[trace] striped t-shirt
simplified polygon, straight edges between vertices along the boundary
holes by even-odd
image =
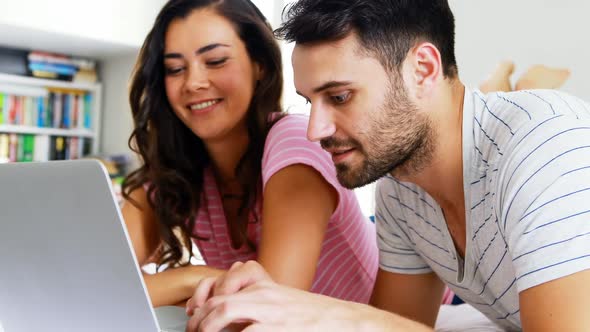
[[[306,138],[308,118],[300,115],[288,115],[277,122],[271,129],[266,140],[262,162],[262,185],[264,186],[275,173],[290,165],[303,164],[312,167],[322,175],[338,192],[338,204],[328,223],[311,291],[342,299],[365,303],[369,300],[374,283],[378,264],[378,253],[374,225],[362,213],[354,193],[339,185],[330,155],[322,149],[318,143],[309,142]],[[236,261],[255,260],[258,254],[250,250],[245,246],[237,250],[232,247],[221,199],[212,172],[207,169],[204,179],[204,192],[195,227],[196,233],[209,241],[194,240],[206,264],[221,269],[227,269]],[[249,239],[257,245],[260,240],[262,219],[259,223],[249,223],[248,232]],[[262,198],[257,201],[258,208],[257,215],[261,217]]]
[[[507,330],[521,330],[518,293],[531,287],[590,268],[590,132],[590,106],[579,99],[557,91],[539,90],[484,94],[467,90],[465,94],[463,120],[463,171],[466,213],[466,229],[467,237],[464,262],[457,254],[440,207],[425,191],[413,184],[399,181],[390,176],[381,179],[376,192],[377,206],[376,216],[381,269],[398,273],[419,274],[433,271],[462,298]]]

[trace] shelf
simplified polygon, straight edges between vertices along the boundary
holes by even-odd
[[[5,2],[0,15],[0,45],[8,47],[29,50],[41,50],[51,52],[91,58],[100,60],[131,55],[135,56],[141,47],[145,36],[151,27],[153,20],[159,8],[154,8],[154,17],[141,22],[136,22],[140,17],[113,13],[105,13],[102,20],[91,15],[90,19],[91,23],[82,20],[79,14],[86,15],[86,13],[78,13],[69,8],[84,2],[27,0],[34,8],[19,10],[17,1]],[[121,23],[131,20],[131,26],[135,27],[124,33],[112,32],[112,38],[94,33],[90,30],[99,29],[107,19],[107,31],[113,30],[113,16],[119,15]],[[113,3],[102,6],[103,2],[96,2],[98,6],[105,7],[113,6],[117,8],[129,6],[141,6],[141,10],[148,10],[150,2],[159,1],[163,4],[164,0],[151,0],[149,1],[108,1],[104,3]],[[58,22],[57,26],[61,26],[61,31],[56,31],[49,21],[55,20],[58,15],[71,23],[64,26],[62,22]],[[50,11],[44,13],[39,10],[39,6],[43,7],[47,6],[51,7]],[[77,24],[83,24],[84,28],[76,30]],[[39,23],[38,19],[47,23]],[[127,12],[136,12],[134,9]],[[19,14],[6,14],[12,12]],[[129,25],[121,25],[122,28]]]
[[[26,76],[12,75],[8,74],[0,73],[0,82],[5,83],[10,83],[19,85],[32,86],[48,87],[80,90],[95,91],[99,89],[101,85],[97,83],[69,82],[65,81],[46,79],[32,77]]]
[[[95,138],[95,134],[91,130],[87,129],[66,129],[46,128],[34,127],[30,126],[10,125],[0,125],[0,133],[6,133],[29,134],[41,135],[62,136],[73,136],[89,138]]]

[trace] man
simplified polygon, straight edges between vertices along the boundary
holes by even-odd
[[[590,305],[590,177],[590,106],[575,97],[547,90],[484,94],[466,89],[459,79],[454,53],[454,19],[446,0],[299,0],[289,11],[287,20],[277,34],[296,43],[292,59],[297,91],[312,104],[308,136],[332,154],[341,184],[353,189],[379,179],[376,213],[380,254],[380,267],[371,302],[378,309],[301,292],[274,284],[256,263],[237,264],[221,279],[202,281],[188,307],[191,314],[198,307],[188,327],[202,331],[215,331],[232,322],[252,322],[247,331],[294,330],[340,330],[427,331],[434,325],[445,283],[462,298],[506,330],[557,331],[590,331],[590,318],[586,312]]]

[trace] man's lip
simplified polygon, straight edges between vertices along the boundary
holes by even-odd
[[[349,148],[347,149],[326,149],[330,154],[334,155],[338,155],[346,153],[351,151],[355,149],[356,148]]]
[[[334,164],[338,164],[349,158],[349,156],[355,151],[355,147],[350,149],[344,150],[339,150],[331,152],[331,154],[332,160]]]

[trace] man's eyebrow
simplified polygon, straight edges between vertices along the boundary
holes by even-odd
[[[318,87],[314,88],[313,91],[315,93],[319,93],[323,91],[331,88],[338,87],[346,86],[351,84],[351,82],[347,81],[331,81],[327,82]]]
[[[353,83],[349,81],[330,81],[325,83],[320,86],[313,89],[313,93],[319,93],[323,91],[331,88],[347,86]],[[297,94],[305,98],[308,98],[300,92],[296,91]]]

